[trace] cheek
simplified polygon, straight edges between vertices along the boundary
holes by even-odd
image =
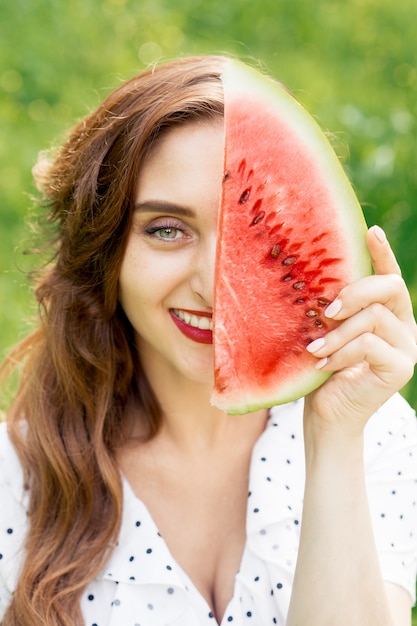
[[[127,249],[121,268],[119,279],[119,301],[126,314],[129,318],[141,316],[159,303],[169,291],[169,277],[166,270],[166,264],[154,256],[150,259],[144,254],[139,255],[134,251]]]
[[[145,286],[145,280],[146,272],[144,272],[143,267],[139,269],[139,263],[128,247],[125,254],[121,267],[119,278],[119,301],[127,316],[131,318],[131,312],[137,307],[141,300]]]
[[[184,294],[189,278],[190,268],[193,264],[189,249],[178,250],[171,253],[167,251],[161,252],[137,245],[131,239],[131,246],[127,245],[119,276],[119,301],[128,318],[132,321],[132,316],[136,318],[155,314],[157,309],[169,302],[169,306],[178,306],[179,293]]]

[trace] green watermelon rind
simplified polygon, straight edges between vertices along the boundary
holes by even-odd
[[[211,404],[230,415],[243,415],[261,410],[267,408],[292,402],[306,396],[324,383],[332,374],[313,369],[305,372],[303,376],[299,376],[293,383],[287,383],[286,390],[286,394],[282,393],[278,396],[269,394],[262,395],[258,393],[255,399],[247,397],[235,405],[222,401],[220,394],[218,398],[213,394]]]
[[[232,60],[223,71],[222,78],[225,95],[225,107],[227,107],[229,98],[241,98],[243,102],[261,98],[262,106],[269,107],[293,129],[294,136],[304,144],[307,153],[313,154],[319,172],[326,180],[326,187],[335,206],[341,208],[335,215],[338,231],[343,233],[342,241],[347,240],[354,250],[354,258],[350,257],[350,279],[355,280],[371,273],[371,264],[365,236],[367,228],[360,204],[345,172],[328,139],[316,121],[284,87],[250,67],[236,60]],[[332,374],[315,369],[315,358],[310,356],[310,363],[294,376],[286,379],[284,386],[280,380],[277,372],[277,385],[250,388],[242,382],[240,390],[237,382],[233,394],[223,393],[214,387],[211,398],[211,403],[231,415],[245,414],[275,405],[290,402],[305,396],[321,385]],[[227,170],[227,135],[226,138],[225,161],[225,173]],[[221,209],[219,219],[219,229],[221,229],[223,215]],[[220,235],[219,250],[222,243]]]

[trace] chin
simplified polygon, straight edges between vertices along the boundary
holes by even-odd
[[[206,372],[200,372],[196,370],[189,374],[188,379],[192,382],[204,385],[213,386],[214,382],[214,376],[212,370],[209,374]]]
[[[206,385],[212,387],[214,383],[214,376],[213,363],[210,363],[210,365],[204,365],[200,366],[196,365],[187,368],[187,372],[183,371],[186,377],[189,381],[199,384]]]

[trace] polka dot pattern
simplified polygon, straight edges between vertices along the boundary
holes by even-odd
[[[247,512],[247,539],[240,567],[235,579],[234,595],[226,609],[220,626],[250,626],[285,625],[293,581],[300,534],[305,476],[302,421],[303,403],[300,401],[272,409],[267,428],[254,447],[251,462]],[[210,608],[187,575],[175,561],[144,504],[134,495],[128,483],[124,481],[124,509],[119,541],[104,570],[86,589],[81,602],[86,626],[216,626],[217,622]],[[414,597],[417,562],[417,428],[414,414],[402,398],[396,395],[370,420],[365,433],[365,459],[369,500],[382,571],[385,579],[403,586]],[[16,583],[26,528],[27,495],[23,490],[22,471],[8,438],[4,424],[0,424],[0,615],[1,619]]]

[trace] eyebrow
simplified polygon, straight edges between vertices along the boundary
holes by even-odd
[[[135,204],[135,210],[142,211],[148,211],[158,213],[170,213],[191,218],[195,217],[195,213],[192,209],[167,201],[151,200],[147,200],[147,201]]]

